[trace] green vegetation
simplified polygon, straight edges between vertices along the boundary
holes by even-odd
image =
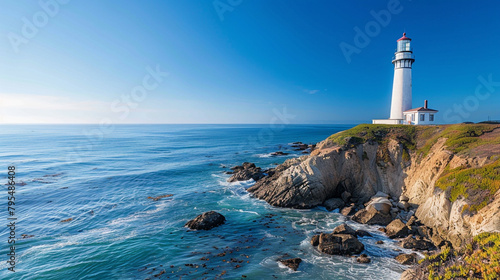
[[[328,138],[338,145],[350,148],[358,144],[362,144],[368,141],[372,141],[383,144],[389,141],[387,140],[394,139],[400,141],[404,146],[410,149],[415,149],[415,142],[417,127],[408,125],[384,125],[362,124],[351,129],[334,134]]]
[[[418,279],[427,278],[431,280],[466,279],[499,279],[500,275],[500,233],[484,233],[475,237],[469,245],[462,249],[457,251],[447,248],[436,254],[427,256],[418,263],[417,272]]]
[[[436,182],[436,186],[444,190],[450,190],[450,201],[455,201],[461,196],[467,199],[471,205],[469,209],[470,212],[474,212],[479,210],[488,204],[495,194],[500,188],[500,160],[496,161],[480,168],[472,168],[466,169],[462,168],[458,168],[451,170],[447,169],[440,179]]]
[[[495,128],[500,128],[500,126],[495,124],[454,124],[454,125],[430,127],[423,127],[427,130],[419,137],[426,141],[425,145],[418,151],[422,156],[426,156],[430,150],[431,147],[441,138],[447,138],[445,144],[449,150],[458,153],[465,153],[478,146],[489,144],[500,144],[500,137],[491,139],[481,138],[481,136],[488,132],[492,132]],[[444,128],[438,133],[436,133],[440,128]],[[435,130],[431,129],[435,127]]]

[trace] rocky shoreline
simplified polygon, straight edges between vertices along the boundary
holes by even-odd
[[[264,200],[272,206],[301,209],[308,209],[320,206],[339,213],[356,223],[380,226],[379,231],[384,233],[387,237],[398,241],[401,248],[408,249],[428,255],[452,248],[460,248],[480,232],[500,232],[500,191],[493,189],[490,194],[469,192],[474,200],[467,199],[467,196],[451,197],[451,192],[462,189],[451,181],[447,190],[436,186],[454,171],[472,170],[473,174],[481,174],[482,168],[491,173],[498,166],[499,158],[495,151],[500,150],[500,126],[474,126],[466,125],[421,127],[361,125],[350,130],[338,133],[317,145],[309,146],[296,142],[297,148],[311,154],[288,159],[282,164],[266,170],[247,162],[232,168],[228,182],[254,180],[255,184],[247,189],[255,198]],[[370,263],[370,256],[363,254],[364,245],[358,238],[370,233],[355,230],[343,223],[330,233],[319,233],[311,238],[311,245],[324,254],[333,255],[355,256],[358,263]],[[404,265],[415,265],[422,254],[412,253],[396,255],[395,260]],[[456,146],[463,137],[477,137],[475,146],[466,146],[466,154],[463,146]],[[288,262],[279,261],[296,270],[301,261],[295,260]],[[404,273],[401,279],[414,279],[411,273]],[[287,155],[282,152],[275,152],[272,156]],[[499,143],[492,146],[491,138]],[[481,156],[470,156],[473,151]],[[478,205],[478,198],[485,202]],[[475,175],[477,179],[482,179],[481,175]],[[384,244],[381,240],[375,244]]]

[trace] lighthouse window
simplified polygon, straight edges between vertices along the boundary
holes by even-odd
[[[425,114],[421,114],[420,117],[420,121],[425,121]]]
[[[430,114],[429,117],[429,121],[434,121],[434,114]]]

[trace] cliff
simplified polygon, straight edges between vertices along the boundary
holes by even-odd
[[[345,191],[353,195],[352,200],[360,206],[379,191],[398,199],[401,195],[407,196],[416,213],[418,219],[457,247],[469,241],[471,237],[483,232],[500,232],[500,124],[458,124],[457,125],[425,126],[362,125],[333,135],[318,144],[310,155],[288,160],[276,168],[275,173],[259,180],[255,185],[248,189],[255,197],[265,200],[272,205],[280,207],[301,208],[310,208],[321,205],[330,198],[339,198]]]

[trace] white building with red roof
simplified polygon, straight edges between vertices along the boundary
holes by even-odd
[[[435,118],[435,114],[439,111],[427,108],[427,99],[425,102],[425,106],[413,109],[412,109],[412,66],[415,60],[411,46],[411,39],[406,37],[406,33],[403,33],[403,37],[397,40],[397,48],[392,63],[394,66],[394,74],[390,118],[388,119],[374,119],[372,124],[434,124]]]

